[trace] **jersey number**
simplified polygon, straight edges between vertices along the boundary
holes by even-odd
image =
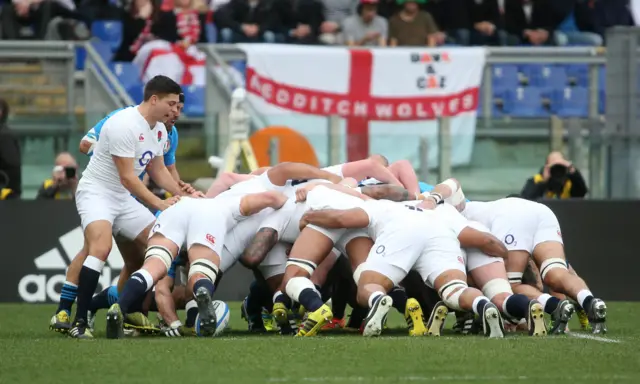
[[[424,210],[418,207],[406,205],[404,206],[411,210],[420,212],[424,212],[422,211]]]

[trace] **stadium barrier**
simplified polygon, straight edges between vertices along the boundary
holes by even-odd
[[[57,303],[67,266],[82,246],[83,240],[79,219],[73,201],[2,201],[0,205],[0,243],[2,247],[0,258],[4,267],[0,269],[0,302]],[[640,260],[635,253],[635,242],[636,217],[631,213],[640,211],[640,201],[615,201],[577,200],[573,201],[550,201],[546,203],[557,215],[561,224],[569,261],[597,295],[607,300],[620,301],[640,301],[640,292],[631,285],[640,269]],[[247,294],[249,285],[253,278],[252,272],[240,266],[227,271],[215,296],[223,301],[240,300]],[[100,280],[99,291],[117,279],[122,263],[120,255],[115,251],[110,257]]]

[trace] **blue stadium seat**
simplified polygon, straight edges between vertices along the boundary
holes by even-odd
[[[516,117],[548,117],[551,113],[543,106],[544,89],[536,87],[521,87],[513,91],[508,91],[505,100],[505,111],[508,115]]]
[[[129,94],[130,95],[134,102],[138,104],[142,102],[143,98],[143,88],[142,84],[136,84],[138,85],[133,85],[126,89]]]
[[[604,115],[606,110],[605,108],[606,106],[606,93],[604,89],[600,89],[602,90],[599,90],[599,95],[598,110],[599,114],[600,114]]]
[[[93,39],[91,42],[92,47],[96,50],[99,56],[106,62],[110,62],[112,57],[113,57],[113,53],[108,43],[101,41],[102,40]]]
[[[91,26],[91,30],[92,36],[96,37],[99,39],[108,43],[112,51],[118,50],[122,40],[122,22],[115,20],[111,20],[109,21],[97,21],[93,22]]]
[[[83,71],[85,66],[86,55],[86,51],[84,47],[78,44],[75,48],[76,66],[76,70]]]
[[[606,88],[606,68],[604,67],[600,67],[598,71],[598,84],[599,90],[605,90]]]
[[[588,65],[584,64],[568,64],[564,65],[566,74],[568,75],[569,83],[574,85],[583,87],[588,85],[589,80],[588,79],[588,75],[589,69]]]
[[[536,86],[546,88],[559,89],[557,90],[563,89],[568,83],[568,78],[564,67],[560,66],[551,65],[549,66],[543,66],[540,72],[535,75],[531,80],[530,78],[530,84]]]
[[[519,76],[517,68],[515,65],[494,65],[493,67],[492,86],[495,92],[504,89],[513,89],[519,87]]]
[[[228,63],[230,66],[236,69],[244,76],[246,72],[246,61],[242,60],[235,60]]]
[[[183,113],[190,117],[200,117],[204,116],[205,112],[205,91],[204,87],[192,86],[187,86],[186,89],[184,87],[183,89],[185,93],[185,106],[183,110]]]
[[[128,62],[111,62],[109,66],[114,75],[117,77],[121,84],[125,89],[129,89],[135,85],[142,85],[141,78],[140,70],[135,64]]]
[[[587,117],[589,113],[589,89],[585,87],[568,87],[563,90],[556,91],[553,98],[552,107],[552,111],[560,117]]]

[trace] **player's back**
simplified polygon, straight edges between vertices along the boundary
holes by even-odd
[[[100,136],[88,165],[84,172],[79,184],[79,190],[96,186],[102,189],[108,189],[116,193],[128,194],[127,190],[121,184],[120,177],[112,156],[116,156],[134,159],[133,165],[136,176],[141,174],[153,157],[162,155],[167,136],[166,130],[163,123],[157,123],[152,130],[148,123],[140,113],[137,107],[133,107],[120,110],[107,119],[101,129]]]

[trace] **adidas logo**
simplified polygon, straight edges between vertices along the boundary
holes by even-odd
[[[52,249],[36,257],[34,261],[38,274],[29,274],[22,277],[18,285],[18,292],[22,300],[31,303],[58,302],[61,288],[64,283],[67,267],[76,254],[82,249],[84,242],[82,227],[78,227],[59,237],[59,243]],[[117,283],[119,271],[124,265],[124,261],[113,239],[112,249],[99,281],[98,292]],[[117,270],[115,277],[112,282],[112,270]]]

